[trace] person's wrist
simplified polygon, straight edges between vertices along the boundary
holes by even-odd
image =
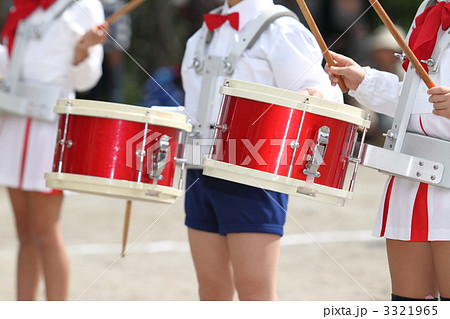
[[[88,46],[84,37],[80,37],[75,46],[75,52],[74,65],[78,65],[81,62],[88,56],[88,52],[89,46]]]

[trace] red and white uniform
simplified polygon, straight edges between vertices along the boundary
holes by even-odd
[[[397,177],[391,177],[387,182],[385,190],[373,230],[374,236],[407,241],[429,241],[450,240],[450,190],[404,179]],[[363,81],[356,91],[348,92],[362,104],[378,112],[393,116],[398,103],[402,85],[397,76],[389,73],[366,68],[366,75]],[[425,83],[422,80],[419,89],[413,93],[416,95],[408,128],[409,131],[435,137],[446,140],[450,140],[450,120],[433,114],[433,105],[427,101],[429,97]],[[437,86],[450,86],[450,41],[444,49],[440,63],[440,67],[436,73],[430,73],[430,77]],[[443,37],[444,33],[449,32],[450,28],[445,31],[440,28],[438,33],[437,44]]]
[[[75,98],[75,90],[86,90],[94,86],[102,75],[101,67],[103,56],[103,49],[101,45],[91,46],[89,57],[75,67],[73,64],[75,43],[78,37],[84,34],[87,30],[104,21],[104,15],[103,8],[99,0],[79,0],[68,8],[50,25],[41,38],[29,40],[23,60],[21,78],[26,81],[43,83],[60,87],[60,98]],[[57,122],[51,123],[2,113],[0,117],[0,185],[13,188],[18,188],[28,191],[37,191],[46,192],[50,191],[45,185],[44,172],[51,172],[57,132]],[[0,49],[0,74],[7,74],[10,61],[8,56],[6,47],[2,45]],[[27,18],[38,24],[43,18],[46,11],[39,7]]]

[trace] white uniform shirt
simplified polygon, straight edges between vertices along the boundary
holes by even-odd
[[[319,47],[313,36],[301,23],[290,17],[281,17],[273,22],[261,35],[251,49],[245,51],[238,60],[231,78],[296,91],[310,87],[316,87],[320,89],[326,99],[342,102],[342,94],[339,89],[331,86],[327,76],[321,65],[323,57]],[[208,55],[227,57],[238,42],[248,24],[262,12],[274,5],[272,0],[245,0],[230,8],[226,0],[221,14],[239,13],[239,30],[237,31],[227,22],[214,31],[213,39],[206,49]],[[201,88],[202,76],[196,72],[193,65],[195,51],[200,35],[200,29],[188,40],[182,64],[182,73],[183,87],[185,91],[185,104],[187,115],[196,120],[197,115],[199,96]],[[219,112],[222,97],[219,93],[219,88],[223,83],[226,76],[218,76],[216,82],[215,108],[211,114],[210,123],[215,123]]]
[[[387,211],[384,211],[386,197],[387,185],[377,216],[373,234],[378,237],[385,227],[385,237],[393,239],[410,240],[412,231],[412,219],[417,192],[420,183],[396,177],[393,184]],[[366,67],[366,75],[363,81],[356,91],[348,92],[365,106],[381,113],[394,116],[403,84],[399,80],[397,76],[389,73],[376,70]],[[418,90],[414,92],[415,98],[408,130],[422,135],[425,131],[428,135],[443,139],[450,140],[450,120],[446,118],[432,114],[433,106],[428,100],[427,87],[422,80]],[[427,195],[427,211],[425,216],[428,220],[428,227],[427,234],[428,240],[450,240],[450,190],[429,185]],[[440,67],[437,73],[430,73],[430,77],[437,86],[450,86],[450,42],[443,52],[443,57],[440,63]],[[445,32],[440,29],[437,42]],[[383,220],[387,221],[383,227]],[[422,121],[422,128],[419,122]]]
[[[60,98],[75,98],[75,90],[85,90],[94,86],[102,75],[101,67],[103,56],[103,49],[101,45],[91,46],[89,57],[76,66],[73,65],[74,49],[77,38],[94,26],[104,21],[104,15],[101,3],[97,0],[79,0],[73,4],[59,17],[52,23],[40,39],[33,39],[27,46],[22,65],[21,79],[33,82],[44,83],[61,87]],[[48,123],[7,114],[3,114],[0,118],[0,185],[34,191],[46,191],[44,173],[51,171],[55,146],[57,127],[57,123]],[[0,73],[7,74],[10,62],[5,47],[0,46]],[[45,11],[38,7],[28,18],[37,24],[43,19]]]

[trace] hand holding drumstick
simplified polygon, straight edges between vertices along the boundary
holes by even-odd
[[[330,80],[333,86],[338,85],[339,79],[337,76],[341,77],[347,87],[352,90],[356,90],[359,86],[363,80],[365,76],[365,70],[358,63],[351,59],[345,56],[338,54],[334,52],[330,51],[331,56],[335,62],[335,66],[329,66],[328,63],[325,66],[325,70],[329,75]]]
[[[88,57],[88,51],[90,47],[98,44],[102,44],[105,42],[108,30],[109,30],[109,25],[106,21],[98,26],[94,27],[89,30],[82,36],[78,38],[75,48],[74,60],[73,64],[77,65],[83,61]]]
[[[347,57],[330,51],[333,58],[335,60],[336,66],[325,65],[325,70],[329,75],[332,85],[337,85],[338,83],[337,75],[341,76],[342,79],[347,87],[352,90],[356,90],[364,79],[365,75],[365,70],[357,63],[353,60]],[[426,93],[430,95],[429,102],[433,104],[434,109],[433,114],[450,119],[450,87],[436,86],[429,89]]]
[[[428,89],[427,93],[430,94],[429,101],[431,103],[433,103],[433,114],[444,117],[450,120],[450,87],[437,86],[432,88]]]
[[[129,12],[134,9],[141,4],[147,0],[133,0],[124,6],[119,10],[107,18],[103,23],[98,26],[91,29],[78,39],[77,43],[75,48],[74,65],[77,65],[86,59],[88,55],[88,49],[92,46],[98,44],[102,44],[105,42],[109,26],[115,22],[121,17]]]

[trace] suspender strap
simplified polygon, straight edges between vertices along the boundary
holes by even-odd
[[[205,23],[204,22],[200,31],[200,36],[198,41],[196,47],[194,55],[194,62],[193,66],[194,66],[197,73],[201,73],[203,66],[203,61],[205,53],[205,49],[206,45],[210,43],[212,39],[214,32],[210,32],[207,27]],[[222,11],[223,7],[221,6],[209,12],[212,14],[220,14]]]
[[[271,8],[261,13],[247,28],[238,44],[234,48],[231,52],[226,62],[225,66],[229,74],[232,74],[238,59],[246,49],[251,49],[259,37],[270,24],[277,19],[286,16],[291,17],[298,20],[298,18],[295,13],[294,13],[283,6],[276,5]]]
[[[36,36],[40,38],[45,31],[55,19],[61,15],[66,9],[74,3],[74,0],[60,0],[56,2],[51,6],[51,7],[46,10],[46,14],[43,20],[36,30]]]

